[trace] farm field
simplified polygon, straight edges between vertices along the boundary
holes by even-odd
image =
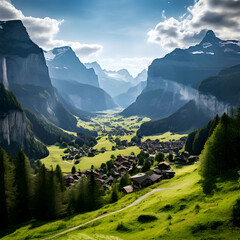
[[[22,240],[23,239],[41,239],[55,234],[93,219],[98,216],[118,210],[130,204],[140,197],[154,189],[160,188],[164,190],[152,194],[140,202],[124,211],[114,214],[93,222],[83,227],[53,239],[107,239],[119,239],[182,239],[239,239],[240,229],[231,227],[231,216],[232,206],[240,192],[239,183],[235,180],[230,180],[218,183],[220,191],[211,196],[207,196],[203,194],[199,181],[200,177],[198,173],[198,162],[194,165],[188,166],[176,169],[176,176],[172,179],[163,181],[141,191],[126,195],[116,203],[107,205],[96,211],[76,215],[60,220],[53,221],[45,224],[29,223],[20,228],[15,232],[3,238],[3,240],[12,239]],[[138,220],[141,215],[150,216],[152,220],[143,222]]]
[[[78,164],[73,164],[72,161],[64,161],[62,160],[62,156],[66,154],[63,153],[66,148],[64,149],[57,146],[52,146],[48,148],[50,153],[49,156],[41,160],[41,161],[46,167],[50,169],[52,166],[54,170],[57,164],[60,165],[61,169],[62,169],[63,173],[70,173],[73,166],[75,166],[77,170],[79,169],[82,171],[89,169],[90,169],[93,164],[95,168],[99,168],[101,164],[106,162],[111,159],[111,155],[112,155],[116,156],[120,154],[128,156],[133,152],[137,155],[140,151],[141,150],[137,147],[130,147],[126,149],[121,150],[109,151],[104,152],[106,153],[101,153],[92,157],[84,157],[80,159],[80,163]]]
[[[71,172],[72,167],[75,166],[78,171],[79,168],[82,172],[87,169],[90,169],[93,164],[95,168],[101,167],[100,166],[103,162],[107,162],[110,158],[112,154],[116,156],[120,154],[128,156],[133,152],[137,155],[141,150],[137,147],[130,147],[126,149],[112,151],[112,146],[117,145],[113,142],[110,142],[108,135],[108,131],[113,132],[119,126],[123,129],[134,132],[131,134],[126,134],[122,136],[118,135],[112,135],[113,138],[119,138],[122,140],[127,140],[129,143],[142,123],[149,120],[148,118],[140,118],[136,116],[127,118],[121,116],[109,114],[105,114],[103,115],[99,115],[91,119],[91,122],[84,122],[79,120],[78,125],[84,127],[90,130],[98,131],[99,138],[97,144],[93,147],[100,151],[102,147],[108,150],[104,153],[100,153],[93,157],[85,157],[81,158],[79,164],[74,165],[73,161],[63,161],[62,157],[66,148],[61,148],[58,146],[49,146],[48,148],[50,155],[40,161],[45,164],[46,167],[50,169],[51,167],[55,168],[57,164],[61,166],[62,171],[66,174]],[[162,141],[177,140],[186,135],[174,134],[168,132],[161,135],[143,137],[142,141],[146,141],[149,137],[152,140],[159,139]],[[106,133],[102,134],[103,129]],[[77,133],[69,132],[71,134],[75,134]]]

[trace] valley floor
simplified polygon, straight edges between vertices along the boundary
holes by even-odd
[[[114,204],[107,205],[96,211],[76,215],[60,220],[45,223],[31,222],[18,229],[13,233],[3,238],[3,240],[12,239],[20,240],[25,239],[42,239],[53,236],[71,228],[90,221],[99,216],[113,212],[115,213],[85,225],[61,236],[58,236],[52,239],[102,239],[128,239],[199,239],[204,240],[217,239],[236,240],[240,238],[240,229],[232,226],[231,219],[232,207],[237,197],[240,196],[240,189],[239,182],[235,179],[227,179],[223,182],[218,182],[218,187],[219,191],[212,196],[207,196],[203,194],[200,184],[200,177],[198,173],[198,163],[193,165],[175,169],[177,175],[172,179],[166,180],[138,192],[127,195]],[[139,202],[120,212],[115,212],[130,205],[138,198],[153,190],[153,189],[167,189],[163,191],[154,191]],[[139,216],[144,215],[150,216],[150,221],[140,221]]]
[[[90,169],[93,164],[95,168],[99,168],[101,164],[106,162],[110,160],[111,155],[114,155],[115,157],[120,154],[122,155],[129,156],[133,151],[136,155],[141,151],[137,146],[129,147],[125,149],[121,150],[116,150],[112,151],[112,146],[117,145],[113,142],[109,142],[108,135],[130,142],[132,138],[136,133],[142,123],[151,119],[146,118],[140,118],[136,116],[126,118],[112,114],[103,114],[91,119],[91,122],[84,122],[79,120],[78,125],[87,129],[97,131],[99,136],[97,145],[93,147],[99,150],[102,148],[106,148],[106,152],[99,154],[93,157],[84,157],[80,159],[80,163],[75,165],[73,161],[63,161],[61,156],[65,155],[64,152],[67,148],[62,148],[58,146],[49,146],[48,148],[50,155],[40,161],[45,164],[46,167],[50,169],[51,167],[55,168],[57,164],[61,166],[62,172],[66,174],[70,173],[73,166],[82,171]],[[174,134],[170,132],[164,134],[144,137],[141,141],[146,141],[148,138],[152,140],[159,139],[162,141],[177,140],[187,135]]]

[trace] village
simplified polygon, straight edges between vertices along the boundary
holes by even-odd
[[[117,155],[116,159],[113,155],[110,160],[102,164],[100,168],[94,168],[82,171],[79,170],[74,173],[67,175],[64,177],[67,187],[71,187],[83,177],[87,177],[92,172],[93,172],[97,181],[107,190],[116,182],[128,174],[130,176],[131,184],[122,187],[121,191],[126,194],[134,191],[138,191],[146,187],[163,180],[164,179],[169,179],[174,177],[175,173],[171,168],[171,165],[177,166],[178,165],[191,164],[198,161],[198,156],[190,156],[187,151],[180,152],[183,148],[185,139],[176,140],[162,142],[158,139],[154,140],[147,139],[146,141],[138,143],[133,142],[121,141],[120,145],[126,147],[136,145],[142,150],[136,157],[133,152],[130,156]],[[69,155],[65,155],[61,158],[64,160],[66,159],[74,161],[78,163],[83,156],[91,157],[95,154],[100,154],[101,152],[94,148],[82,148],[79,150],[73,147],[63,151]],[[159,162],[156,161],[156,157],[158,153],[162,153],[164,157],[163,161]],[[144,164],[150,165],[146,168]],[[170,154],[174,157],[169,158]]]

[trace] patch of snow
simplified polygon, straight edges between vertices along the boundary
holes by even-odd
[[[55,67],[55,69],[61,69],[59,67]]]
[[[53,60],[54,59],[56,55],[55,55],[50,51],[48,52],[44,52],[45,59],[48,61]]]
[[[63,68],[65,69],[69,69],[68,68],[64,66]]]
[[[213,52],[206,52],[206,54],[212,55],[216,54]]]
[[[193,54],[204,54],[204,52],[200,50],[198,51],[190,52]]]
[[[235,52],[233,49],[227,48],[223,50],[225,51],[223,52]]]
[[[203,48],[208,48],[212,46],[212,44],[210,43],[203,43],[202,46],[203,44]]]

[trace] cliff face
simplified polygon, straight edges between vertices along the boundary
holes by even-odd
[[[33,43],[29,37],[27,32],[21,21],[10,21],[4,22],[0,21],[0,82],[4,82],[5,86],[11,88],[11,84],[18,84],[23,85],[28,84],[45,87],[52,88],[51,82],[42,49],[38,47],[35,43]]]
[[[2,142],[6,141],[9,146],[12,142],[18,143],[19,146],[24,149],[24,144],[25,138],[27,134],[27,123],[23,112],[19,111],[10,111],[7,113],[5,113],[0,116],[0,142]]]
[[[44,52],[47,62],[47,64],[49,68],[49,73],[51,78],[70,80],[73,80],[83,84],[87,84],[92,86],[99,87],[99,85],[98,78],[93,69],[87,69],[82,63],[76,55],[74,51],[73,51],[71,47],[66,46],[64,47],[54,48],[53,50],[46,52]]]
[[[37,114],[44,119],[46,119],[60,127],[69,130],[75,130],[77,121],[75,117],[67,110],[65,108],[59,100],[58,96],[53,87],[49,75],[48,70],[42,49],[37,46],[30,38],[26,30],[21,21],[17,20],[13,21],[0,21],[0,83],[3,83],[6,88],[14,93],[23,107],[28,109]]]

